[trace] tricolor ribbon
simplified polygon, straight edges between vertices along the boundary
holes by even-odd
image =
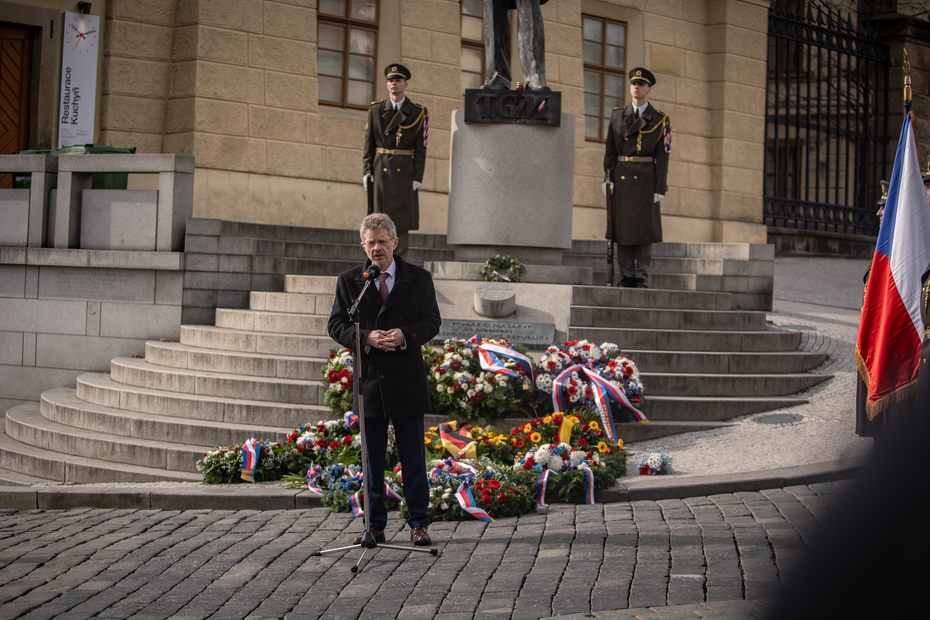
[[[395,488],[389,484],[387,480],[385,480],[385,498],[393,501],[399,504],[403,501],[403,496],[401,496]]]
[[[591,505],[595,504],[595,497],[594,474],[592,470],[586,464],[582,464],[578,469],[582,474],[584,478],[584,503]],[[548,506],[545,500],[549,478],[552,473],[547,467],[540,472],[536,487],[536,504],[537,508],[544,508]]]
[[[587,464],[583,464],[578,469],[584,474],[585,494],[585,504],[591,505],[595,504],[595,498],[594,473]]]
[[[545,498],[550,470],[545,467],[540,473],[537,483],[536,502],[537,508],[544,508],[548,506],[545,501]]]
[[[251,438],[242,445],[241,450],[242,455],[241,464],[241,479],[250,482],[254,482],[254,477],[257,466],[262,450],[262,444]]]
[[[511,348],[483,341],[477,347],[481,369],[513,377],[524,375],[534,380],[533,363],[528,357]],[[511,360],[517,364],[518,369],[508,368],[503,360]]]
[[[308,490],[314,495],[320,497],[324,495],[323,491],[316,483],[317,478],[322,472],[322,467],[317,464],[312,464],[309,466],[305,477]]]
[[[471,516],[479,520],[489,523],[495,521],[489,514],[477,505],[468,485],[467,482],[462,482],[456,491],[455,496],[462,509]]]
[[[364,515],[362,490],[360,490],[350,496],[349,501],[353,518],[359,518]]]
[[[344,425],[346,429],[351,430],[353,426],[358,426],[358,415],[351,411],[347,411],[344,415]]]
[[[601,419],[604,430],[610,440],[615,442],[618,438],[612,414],[611,401],[615,402],[628,410],[634,421],[641,422],[647,422],[646,416],[631,403],[622,387],[609,381],[603,377],[595,370],[576,364],[565,369],[554,379],[552,396],[553,406],[556,411],[565,411],[570,401],[567,397],[567,382],[572,374],[576,372],[583,376],[590,382],[596,406]]]
[[[455,478],[461,478],[478,477],[478,471],[473,467],[465,463],[456,461],[448,457],[443,463],[441,467],[435,467],[430,470],[429,474],[430,480],[434,481],[438,479],[441,474],[445,473]]]

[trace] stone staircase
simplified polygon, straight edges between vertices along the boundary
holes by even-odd
[[[288,275],[283,277],[283,292],[251,291],[247,308],[216,309],[214,325],[181,325],[180,342],[147,342],[144,358],[114,358],[107,373],[80,374],[75,387],[46,390],[39,402],[20,405],[6,412],[0,443],[0,481],[13,484],[122,481],[199,481],[194,462],[216,445],[237,444],[251,436],[281,441],[294,426],[331,415],[322,403],[321,371],[334,344],[325,333],[335,279],[330,275]],[[627,442],[726,425],[734,417],[807,402],[796,394],[829,377],[808,372],[825,362],[825,355],[797,351],[801,333],[771,328],[762,311],[739,309],[733,293],[694,290],[715,283],[668,272],[656,275],[679,289],[621,289],[592,286],[573,286],[569,337],[616,342],[639,363],[647,390],[645,411],[650,424],[620,423],[621,435]],[[325,240],[332,258],[306,259],[339,262],[339,270],[357,262],[360,253],[351,234]],[[580,241],[572,260],[579,264],[600,258]],[[668,257],[672,260],[707,262],[716,259]],[[287,243],[264,251],[285,251]],[[666,263],[674,268],[698,263]]]

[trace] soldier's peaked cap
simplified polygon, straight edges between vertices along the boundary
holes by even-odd
[[[397,63],[393,63],[386,66],[384,70],[385,77],[388,79],[397,78],[402,78],[408,81],[411,77],[411,73],[409,69],[402,65]]]
[[[930,184],[930,160],[929,158],[927,164],[927,168],[924,172],[922,177],[923,179],[924,184]]]
[[[642,67],[635,67],[629,71],[629,81],[643,81],[652,86],[656,83],[656,79],[653,73]]]

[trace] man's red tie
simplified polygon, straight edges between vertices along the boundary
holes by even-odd
[[[378,276],[378,290],[383,302],[386,301],[389,295],[389,291],[387,285],[387,278],[389,277],[389,273],[383,272]]]

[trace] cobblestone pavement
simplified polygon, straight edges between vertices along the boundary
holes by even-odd
[[[802,557],[813,530],[846,483],[825,483],[780,489],[673,500],[628,502],[590,506],[554,505],[548,512],[498,520],[489,526],[477,521],[434,524],[431,529],[440,557],[382,549],[370,554],[358,575],[351,572],[359,551],[315,557],[315,550],[346,544],[360,528],[349,517],[320,509],[279,511],[168,511],[79,509],[64,511],[2,511],[0,523],[0,618],[168,618],[385,618],[533,618],[590,613],[605,618],[633,616],[606,611],[641,608],[634,616],[662,617],[663,608],[677,617],[721,614],[749,618],[761,612],[762,600],[777,595],[785,571]],[[405,545],[407,533],[393,518],[388,536]]]

